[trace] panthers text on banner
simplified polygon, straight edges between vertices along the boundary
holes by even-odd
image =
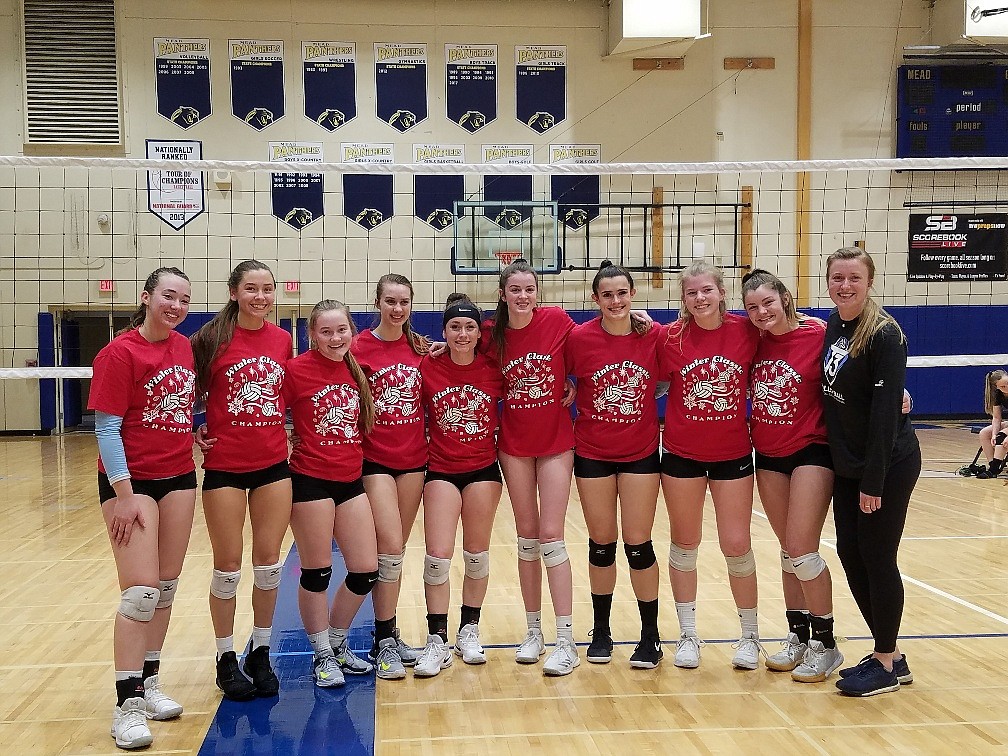
[[[446,111],[448,119],[473,134],[497,118],[497,45],[445,44]]]
[[[532,200],[532,175],[487,175],[483,177],[484,189],[484,201],[491,202],[522,201],[527,202]],[[483,144],[482,149],[484,163],[518,164],[532,163],[534,147],[530,144]],[[514,228],[531,218],[532,210],[529,206],[517,207],[505,207],[495,206],[484,209],[484,216],[506,229]]]
[[[551,175],[550,180],[551,200],[557,202],[559,218],[570,229],[575,230],[582,228],[599,215],[600,177],[596,175]],[[550,144],[550,164],[570,164],[601,163],[601,144]]]
[[[304,103],[304,115],[331,133],[357,116],[356,88],[356,43],[350,42],[304,41],[302,47]]]
[[[414,179],[414,212],[416,217],[438,231],[448,228],[454,221],[454,202],[465,200],[464,175],[435,175],[415,174]],[[413,144],[414,163],[461,164],[465,162],[464,145],[458,144]]]
[[[278,40],[273,41],[255,40],[231,40],[227,43],[229,48],[232,110],[232,114],[259,132],[284,116],[285,112],[283,64],[283,42]]]
[[[275,172],[271,174],[271,190],[272,214],[278,219],[298,231],[323,216],[323,173]],[[323,144],[319,142],[269,142],[269,160],[273,162],[323,162]]]
[[[516,118],[538,133],[544,133],[566,118],[566,46],[515,46],[516,83]]]
[[[427,95],[427,43],[406,44],[388,43],[374,43],[376,108],[378,118],[400,132],[405,132],[428,117]]]
[[[210,52],[210,39],[154,38],[154,61],[157,110],[160,115],[183,129],[187,129],[211,115]]]

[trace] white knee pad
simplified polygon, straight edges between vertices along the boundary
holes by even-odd
[[[401,554],[378,554],[378,560],[379,582],[388,583],[395,583],[400,580],[405,553],[405,549]]]
[[[800,581],[811,581],[820,575],[828,566],[817,551],[802,556],[793,558],[792,561],[795,573]]]
[[[446,559],[435,557],[428,554],[425,555],[423,579],[426,584],[433,585],[441,585],[447,582],[449,578],[451,562],[450,558]]]
[[[237,593],[241,575],[241,571],[230,572],[226,572],[214,569],[210,585],[210,593],[217,598],[224,600],[234,599]]]
[[[282,563],[278,562],[270,565],[253,566],[254,578],[254,585],[262,591],[276,590],[280,584],[282,575]]]
[[[558,541],[547,542],[542,544],[542,556],[544,565],[548,568],[556,567],[569,561],[569,557],[564,540],[556,540]]]
[[[176,578],[172,580],[161,580],[159,586],[160,593],[156,608],[160,609],[170,607],[174,600],[179,579]]]
[[[538,539],[530,539],[519,536],[517,540],[518,546],[518,559],[522,561],[533,562],[539,561],[541,554],[540,543]]]
[[[147,586],[131,586],[122,592],[118,612],[127,618],[142,622],[148,622],[152,619],[159,600],[160,589]]]
[[[683,572],[692,572],[697,570],[698,549],[686,550],[671,542],[669,554],[669,565],[676,570]]]
[[[795,570],[792,559],[788,553],[782,549],[780,552],[781,567],[783,572],[791,574],[795,574]]]
[[[754,574],[756,570],[756,564],[754,555],[751,549],[746,554],[739,556],[725,556],[729,575],[740,578],[749,576]]]
[[[465,576],[474,579],[483,579],[488,578],[490,571],[490,557],[488,551],[474,553],[463,550],[463,554],[465,562]]]

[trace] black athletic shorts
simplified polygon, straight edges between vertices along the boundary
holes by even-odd
[[[426,472],[427,468],[426,465],[420,467],[408,469],[399,469],[393,468],[365,459],[364,458],[362,476],[377,475],[388,475],[395,478],[405,474]]]
[[[495,482],[503,484],[500,464],[496,461],[490,465],[474,471],[463,473],[452,473],[438,472],[428,469],[426,473],[425,484],[437,480],[445,481],[455,486],[461,494],[469,484],[481,482]]]
[[[758,452],[755,453],[755,466],[757,470],[767,470],[791,476],[795,469],[802,466],[814,466],[826,468],[832,470],[833,466],[831,454],[828,444],[818,443],[813,443],[789,455],[782,457],[775,457],[764,455]]]
[[[744,478],[754,474],[753,457],[749,455],[732,460],[712,462],[703,462],[680,456],[664,450],[661,460],[661,473],[674,478],[706,478],[710,480],[735,480]]]
[[[597,460],[580,456],[575,453],[573,471],[576,478],[604,478],[620,474],[657,474],[660,470],[660,460],[658,448],[652,454],[637,460],[626,462],[616,462]]]
[[[148,496],[158,502],[167,495],[175,491],[196,489],[196,470],[177,476],[162,479],[144,480],[131,478],[132,489],[134,493]],[[98,483],[99,501],[103,503],[116,497],[116,493],[105,472],[98,471]]]
[[[292,471],[291,475],[292,485],[292,500],[294,504],[302,502],[331,499],[336,507],[337,506],[365,493],[362,478],[347,482],[333,481],[302,474]]]
[[[286,459],[278,463],[263,469],[242,473],[238,473],[206,469],[204,472],[203,491],[212,490],[227,487],[245,490],[250,492],[260,487],[292,477]]]

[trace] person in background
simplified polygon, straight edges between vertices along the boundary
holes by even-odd
[[[985,410],[992,415],[992,424],[980,431],[980,443],[988,463],[987,469],[979,472],[976,477],[981,479],[996,478],[1004,470],[1006,456],[1008,456],[1008,421],[1005,414],[1008,409],[1008,372],[998,369],[987,374],[985,382]]]

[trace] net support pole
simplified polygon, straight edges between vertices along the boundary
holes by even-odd
[[[664,266],[664,242],[663,203],[663,187],[655,185],[652,189],[651,228],[651,265],[660,270],[655,270],[652,274],[652,287],[658,289],[663,288],[663,274],[660,268]]]
[[[744,185],[741,189],[740,202],[744,205],[740,208],[739,231],[739,264],[744,271],[752,268],[753,260],[753,186]]]
[[[797,160],[808,160],[811,152],[812,62],[812,0],[797,0],[797,94],[796,134]],[[809,306],[811,289],[809,277],[810,265],[809,257],[810,251],[809,227],[810,193],[808,172],[800,172],[795,175],[796,189],[796,286],[795,290],[797,307]]]

